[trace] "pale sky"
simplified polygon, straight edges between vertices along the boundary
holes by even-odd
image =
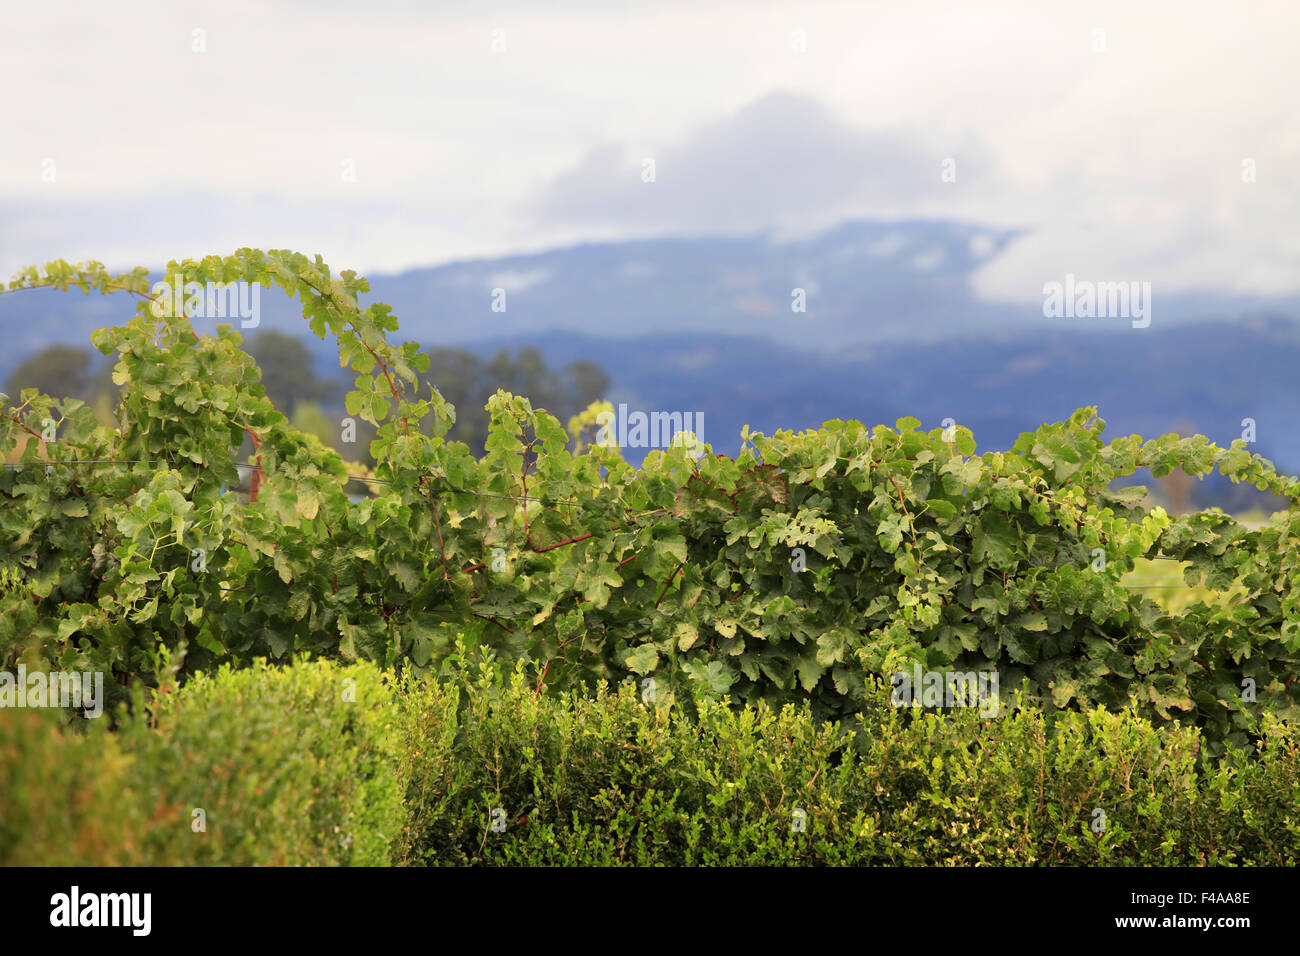
[[[977,276],[977,289],[989,298],[1040,301],[1044,282],[1064,276],[1153,281],[1163,290],[1285,294],[1300,290],[1300,4],[1284,2],[857,2],[535,0],[531,3],[257,2],[74,3],[0,1],[0,278],[48,258],[97,259],[121,268],[252,247],[290,247],[371,274],[594,239],[683,234],[799,234],[852,218],[947,218],[1029,230]],[[655,182],[642,182],[643,160],[655,161]],[[956,182],[941,180],[947,159],[955,160]]]

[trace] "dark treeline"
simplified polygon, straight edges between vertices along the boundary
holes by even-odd
[[[437,347],[429,350],[430,370],[421,377],[420,396],[427,396],[432,384],[455,406],[457,421],[449,436],[481,454],[488,430],[487,400],[499,388],[529,398],[535,407],[545,408],[563,422],[604,396],[611,382],[602,368],[590,361],[577,361],[552,369],[538,350],[527,346],[512,354],[503,348],[487,359],[467,350]],[[260,368],[268,398],[295,424],[315,433],[333,447],[339,447],[340,420],[345,416],[343,398],[352,385],[347,378],[318,375],[311,353],[300,338],[269,330],[261,332],[245,346]],[[119,389],[111,380],[115,357],[103,357],[86,347],[59,345],[42,350],[21,363],[6,380],[3,391],[16,401],[22,389],[33,387],[54,397],[80,399],[105,416],[115,408]],[[373,428],[358,422],[358,444],[340,449],[346,458],[364,457]]]

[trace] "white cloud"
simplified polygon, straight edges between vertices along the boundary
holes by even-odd
[[[980,233],[971,237],[968,244],[968,248],[971,256],[977,259],[983,259],[995,250],[996,246],[996,239],[988,234]]]
[[[621,264],[617,272],[619,278],[653,278],[657,272],[657,268],[653,263],[639,260],[631,260]]]
[[[487,287],[492,288],[500,287],[512,292],[521,292],[551,279],[551,271],[546,269],[521,270],[497,272],[490,275],[486,281]]]
[[[931,271],[941,264],[944,258],[944,253],[942,249],[936,248],[932,248],[924,251],[913,257],[910,261],[911,266],[918,271]]]
[[[1098,0],[1078,7],[1027,0],[998,2],[756,2],[612,4],[588,0],[446,4],[309,2],[140,2],[127,17],[114,7],[50,1],[6,6],[0,44],[0,83],[11,94],[0,158],[0,277],[49,258],[94,258],[125,267],[253,245],[294,247],[373,274],[439,261],[538,250],[555,244],[666,231],[800,230],[850,216],[949,218],[1027,230],[976,277],[983,295],[1033,301],[1047,279],[1066,274],[1151,280],[1158,288],[1279,294],[1298,290],[1300,137],[1290,78],[1300,57],[1300,8],[1283,0],[1240,4],[1193,0]],[[656,156],[658,182],[639,190],[639,162]],[[939,181],[944,158],[956,160],[957,181]],[[506,30],[507,52],[491,52],[493,29]],[[1242,160],[1256,162],[1257,182],[1241,182]],[[206,30],[206,53],[190,50],[195,28]],[[807,53],[792,49],[793,29],[805,30]],[[40,179],[45,159],[55,160],[56,181]],[[1097,27],[1105,29],[1105,53],[1091,48]],[[357,182],[342,181],[345,160],[354,162]]]
[[[887,258],[893,256],[907,245],[906,237],[896,234],[892,234],[869,245],[866,250],[867,256],[874,258]]]
[[[644,155],[631,148],[603,145],[592,149],[581,161],[552,182],[532,209],[537,222],[618,227],[630,233],[750,233],[773,228],[787,232],[827,226],[846,218],[922,200],[938,189],[939,158],[927,152],[908,131],[870,133],[845,125],[813,96],[774,92],[723,119],[694,130],[681,142]],[[652,182],[643,175],[647,158],[655,163]]]

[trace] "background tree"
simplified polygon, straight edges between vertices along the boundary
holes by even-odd
[[[464,442],[474,449],[480,449],[486,436],[489,417],[484,407],[487,399],[483,384],[484,374],[483,363],[475,353],[460,349],[437,347],[429,350],[430,366],[422,381],[421,396],[428,396],[430,385],[435,386],[444,397],[456,407],[456,423],[447,437]]]
[[[456,408],[457,421],[448,437],[466,443],[476,455],[482,453],[490,419],[485,406],[499,388],[528,398],[535,408],[544,408],[564,422],[606,394],[611,380],[601,367],[591,361],[574,361],[558,369],[549,367],[539,349],[525,346],[512,355],[508,349],[498,350],[488,361],[465,349],[439,347],[429,350],[430,369],[423,377],[423,393],[432,383]],[[268,398],[289,419],[337,449],[347,460],[371,463],[368,446],[375,434],[372,426],[357,420],[355,444],[341,445],[344,383],[317,375],[312,354],[300,338],[265,329],[244,347],[257,362]],[[9,377],[3,390],[15,399],[23,388],[34,387],[54,397],[78,398],[91,405],[100,421],[110,422],[120,389],[112,382],[113,360],[102,360],[91,349],[62,345],[47,348],[25,360]],[[242,450],[244,462],[253,453],[250,445]]]
[[[101,424],[112,424],[121,389],[112,380],[114,362],[89,349],[75,346],[59,345],[41,350],[22,362],[9,376],[2,390],[15,403],[24,388],[35,388],[51,397],[79,399],[87,404]]]
[[[534,408],[544,408],[563,422],[606,394],[610,384],[609,377],[597,364],[587,361],[575,361],[558,370],[550,368],[538,349],[523,347],[513,356],[503,348],[486,362],[473,353],[462,349],[440,347],[429,350],[430,368],[424,377],[424,390],[431,384],[456,407],[457,422],[448,436],[454,440],[463,441],[478,455],[482,452],[489,421],[485,406],[489,398],[499,389],[529,398]]]
[[[111,364],[96,361],[97,357],[90,349],[72,346],[57,345],[45,349],[33,355],[18,366],[7,379],[4,391],[15,400],[24,388],[36,388],[45,394],[58,398],[76,398],[92,405],[97,390],[101,389],[106,378],[111,389]]]
[[[571,363],[565,367],[564,374],[568,389],[567,400],[569,404],[568,408],[571,414],[578,414],[593,402],[604,398],[610,386],[609,377],[601,367],[591,361],[579,360]]]
[[[315,374],[313,357],[301,339],[266,329],[245,348],[255,359],[262,374],[262,382],[270,399],[279,411],[291,418],[300,403],[316,403],[324,407],[341,406],[344,387],[342,383],[319,377]]]

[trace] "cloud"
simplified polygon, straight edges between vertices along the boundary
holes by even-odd
[[[813,96],[781,92],[764,96],[729,117],[699,128],[679,145],[639,153],[634,147],[605,144],[591,149],[575,166],[553,179],[529,209],[533,221],[552,225],[614,228],[627,232],[715,233],[818,228],[853,216],[892,214],[954,186],[941,181],[942,152],[923,144],[912,131],[864,131],[843,123]],[[989,176],[983,149],[972,145],[962,151],[971,161],[962,188],[975,188]],[[653,182],[643,175],[653,161]]]
[[[1035,301],[1044,283],[1071,272],[1099,280],[1150,279],[1159,292],[1198,290],[1275,295],[1299,291],[1300,139],[1291,84],[1300,6],[1281,0],[1226,5],[1219,0],[1097,0],[1087,5],[929,0],[889,4],[842,0],[635,3],[630,0],[489,0],[440,4],[379,0],[359,19],[343,1],[147,0],[150,14],[124,19],[110,6],[48,0],[15,6],[0,34],[0,82],[59,108],[10,111],[0,154],[0,276],[45,259],[91,257],[126,266],[253,245],[295,246],[369,273],[468,258],[524,253],[573,243],[666,234],[808,233],[847,218],[953,220],[1023,235],[1007,250],[986,248],[975,287],[985,298]],[[902,265],[925,249],[882,250]],[[640,180],[645,157],[655,159],[655,183]],[[946,158],[956,160],[956,183],[939,177]],[[491,49],[498,28],[509,36],[508,53]],[[192,31],[206,30],[205,52],[193,51]],[[57,162],[57,183],[44,180],[47,159]],[[791,45],[795,30],[807,39],[802,54]]]

